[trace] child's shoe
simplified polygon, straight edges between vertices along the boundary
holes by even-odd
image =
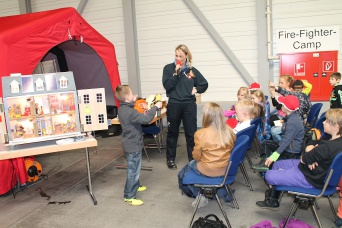
[[[255,172],[267,172],[269,169],[269,167],[265,165],[266,158],[262,159],[258,164],[252,166],[252,168],[253,168]]]
[[[147,187],[142,185],[138,187],[137,191],[140,192],[144,191],[148,188]]]
[[[124,198],[124,200],[125,202],[134,206],[138,206],[143,205],[143,201],[139,199],[133,198]]]
[[[192,207],[195,207],[196,205],[196,203],[198,199],[198,197],[201,197],[198,207],[199,208],[206,206],[208,204],[208,200],[204,195],[200,194],[198,194],[196,198],[192,203]]]

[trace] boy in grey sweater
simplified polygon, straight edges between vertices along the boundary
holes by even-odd
[[[133,94],[129,86],[125,85],[120,85],[116,87],[115,94],[116,98],[120,101],[120,107],[118,111],[118,115],[120,122],[122,130],[122,143],[126,158],[127,162],[127,175],[125,187],[124,192],[124,201],[129,204],[136,206],[139,206],[143,204],[143,201],[139,199],[136,199],[136,192],[146,190],[146,186],[140,186],[139,179],[142,159],[141,155],[143,146],[143,141],[142,124],[149,124],[154,117],[156,113],[156,111],[162,107],[162,102],[157,102],[152,108],[141,114],[136,110],[134,108],[135,101],[138,96]]]

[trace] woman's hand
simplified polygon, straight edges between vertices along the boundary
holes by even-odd
[[[195,88],[193,88],[192,91],[191,95],[192,94],[193,95],[197,93],[197,89]]]

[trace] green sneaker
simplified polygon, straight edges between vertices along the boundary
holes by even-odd
[[[139,192],[145,191],[147,188],[148,187],[141,185],[143,186],[139,186],[137,190]]]
[[[133,198],[124,198],[124,200],[125,202],[134,206],[138,206],[143,205],[143,201],[139,199]]]
[[[267,172],[269,169],[269,167],[265,165],[266,158],[263,159],[257,164],[251,167],[256,171],[254,172]]]

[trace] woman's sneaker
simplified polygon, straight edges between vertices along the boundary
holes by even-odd
[[[124,198],[124,200],[125,202],[134,206],[138,206],[143,205],[143,201],[139,199],[133,198]]]
[[[196,203],[198,199],[198,197],[201,197],[200,200],[198,207],[199,208],[206,206],[208,204],[208,200],[204,195],[200,194],[199,195],[198,194],[196,198],[192,203],[192,207],[195,207],[196,205]]]

